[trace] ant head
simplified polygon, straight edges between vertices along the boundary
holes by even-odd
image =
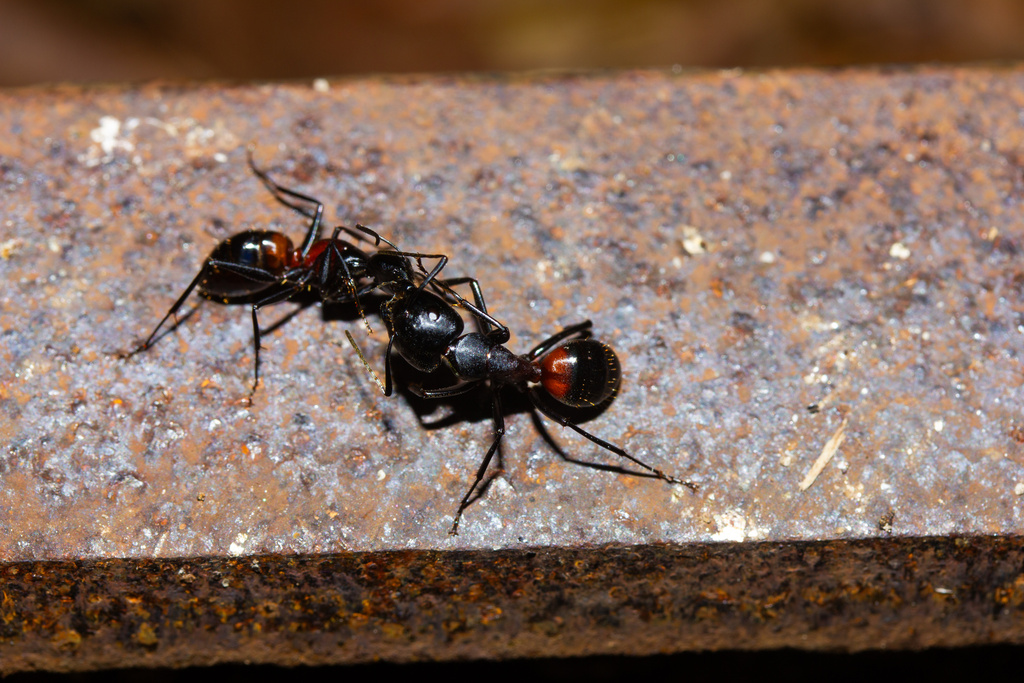
[[[395,350],[416,369],[425,372],[433,372],[441,363],[442,357],[449,347],[463,333],[464,323],[458,312],[448,303],[432,292],[420,290],[410,283],[382,306],[382,315],[393,339]]]
[[[586,338],[573,340],[552,350],[539,360],[542,373],[541,384],[549,395],[560,402],[571,407],[581,408],[599,405],[614,396],[621,382],[621,369],[617,356],[609,346],[595,340]]]
[[[381,283],[408,282],[413,280],[413,271],[407,258],[392,251],[385,249],[374,253],[369,256],[367,269],[376,282]]]

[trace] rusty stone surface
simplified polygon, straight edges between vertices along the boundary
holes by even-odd
[[[230,661],[295,665],[388,660],[395,661],[623,653],[652,654],[691,649],[741,649],[792,646],[847,649],[922,647],[1024,639],[1021,543],[978,537],[951,544],[945,539],[771,543],[450,552],[400,551],[311,556],[140,560],[54,561],[3,565],[5,592],[0,608],[0,672],[42,668],[69,670],[133,666],[188,666]]]
[[[195,558],[392,551],[467,551],[624,545],[814,541],[1020,534],[1024,470],[1023,170],[1024,68],[839,72],[620,73],[612,75],[358,80],[293,85],[35,89],[0,94],[0,562]],[[492,437],[488,405],[478,398],[439,404],[379,394],[344,339],[351,330],[379,370],[387,338],[376,315],[370,337],[353,312],[306,307],[264,337],[263,384],[248,407],[253,342],[247,308],[204,302],[151,350],[124,362],[116,356],[147,336],[219,240],[242,229],[271,226],[301,238],[305,222],[271,199],[245,166],[245,145],[253,142],[257,159],[280,183],[324,200],[328,225],[366,223],[406,248],[450,255],[447,274],[479,277],[492,312],[512,328],[511,349],[523,352],[554,331],[587,318],[620,355],[625,381],[616,402],[584,426],[658,467],[701,484],[700,492],[566,463],[547,443],[513,391],[506,396],[505,472],[467,512],[458,538],[446,536],[451,517]],[[610,463],[611,455],[546,420],[551,436],[573,457]],[[805,491],[800,486],[828,443],[839,446]],[[295,304],[266,308],[263,327],[288,317]]]

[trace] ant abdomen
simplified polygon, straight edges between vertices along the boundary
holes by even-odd
[[[560,402],[571,407],[581,408],[599,405],[614,395],[620,386],[621,370],[617,356],[609,346],[592,339],[576,339],[556,348],[539,360],[542,372],[541,383],[547,393]]]
[[[280,232],[270,231],[257,231],[249,230],[224,240],[214,249],[210,256],[211,260],[228,261],[235,264],[275,272],[282,272],[293,263],[294,246],[290,238]]]
[[[295,254],[292,241],[284,234],[272,231],[255,231],[249,230],[224,240],[212,251],[205,266],[208,275],[199,283],[201,295],[229,303],[251,297],[278,283],[264,274],[279,276],[290,266]],[[247,277],[243,272],[249,268],[255,273],[259,270],[259,276]],[[219,263],[232,264],[230,269],[219,267]]]

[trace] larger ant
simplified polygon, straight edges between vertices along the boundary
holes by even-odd
[[[128,357],[149,349],[166,322],[174,316],[195,289],[203,297],[226,304],[251,303],[254,358],[253,383],[248,397],[250,401],[258,386],[261,342],[258,312],[262,307],[291,299],[305,292],[315,293],[324,304],[352,302],[369,329],[360,301],[361,296],[379,287],[388,292],[393,284],[404,286],[412,282],[419,291],[430,285],[496,326],[501,324],[454,292],[446,282],[436,279],[449,260],[446,255],[398,251],[394,244],[369,228],[357,224],[355,230],[344,226],[336,227],[330,239],[320,239],[323,204],[314,198],[280,186],[254,164],[250,148],[247,160],[251,169],[277,201],[311,220],[300,248],[296,250],[289,236],[276,231],[248,230],[225,239],[213,249],[197,274],[142,344],[123,356]],[[343,233],[354,238],[373,242],[375,247],[386,246],[371,254],[338,237]],[[480,285],[473,278],[461,278],[451,282],[458,284],[469,282],[477,293]],[[423,259],[436,259],[437,263],[428,273],[423,265]],[[421,273],[414,272],[409,258],[417,259]],[[296,202],[316,205],[312,211]]]
[[[386,397],[393,393],[391,357],[395,351],[417,370],[430,374],[444,363],[458,380],[453,386],[437,389],[425,389],[415,384],[409,389],[420,398],[444,399],[460,395],[487,384],[491,390],[494,438],[479,466],[473,482],[459,504],[449,534],[457,535],[462,512],[485,490],[484,476],[506,432],[500,393],[501,386],[510,385],[524,392],[534,408],[546,416],[609,451],[645,469],[649,474],[626,471],[639,476],[650,476],[697,490],[697,485],[668,475],[631,455],[622,448],[590,433],[570,420],[562,410],[600,406],[615,396],[621,381],[621,370],[617,356],[609,346],[591,338],[590,320],[567,327],[545,340],[523,355],[516,355],[503,345],[511,338],[508,328],[499,324],[494,330],[479,288],[474,288],[475,310],[485,314],[476,318],[481,331],[463,334],[464,322],[460,314],[442,297],[408,282],[392,284],[393,296],[381,306],[381,314],[390,336],[385,356],[385,378],[383,383],[370,366],[350,334],[346,333],[365,367]],[[557,406],[545,402],[546,397],[557,401]]]

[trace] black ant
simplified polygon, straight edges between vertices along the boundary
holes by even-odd
[[[548,338],[523,355],[516,355],[504,346],[510,337],[508,328],[499,324],[493,330],[490,316],[477,318],[481,332],[463,334],[464,322],[460,314],[442,297],[408,283],[393,286],[394,295],[381,306],[381,314],[390,336],[385,356],[385,379],[382,384],[349,333],[348,338],[374,380],[387,397],[393,393],[391,358],[393,349],[418,371],[431,373],[444,363],[459,381],[453,386],[429,390],[413,384],[409,389],[418,397],[430,399],[444,399],[460,395],[486,384],[491,388],[494,438],[456,512],[449,534],[456,535],[462,513],[485,490],[484,475],[506,432],[500,394],[501,386],[511,385],[524,392],[535,409],[601,447],[646,469],[650,474],[630,472],[637,475],[650,476],[697,490],[697,485],[668,475],[631,455],[623,449],[588,432],[573,422],[557,407],[545,401],[548,396],[569,410],[600,406],[610,400],[620,387],[621,371],[617,356],[609,346],[591,338],[590,320],[568,327]],[[478,288],[474,288],[475,308],[486,314],[486,306]]]
[[[389,290],[395,283],[403,286],[413,283],[419,291],[430,284],[494,325],[499,323],[452,291],[447,282],[435,279],[448,262],[447,255],[401,252],[391,242],[370,229],[357,224],[355,230],[342,226],[336,227],[330,239],[320,239],[323,205],[320,201],[276,184],[265,172],[256,167],[249,149],[248,165],[277,201],[311,220],[300,249],[296,249],[288,235],[276,231],[248,230],[227,238],[214,248],[197,274],[143,343],[124,357],[129,357],[150,348],[162,327],[180,308],[195,289],[203,297],[227,304],[250,303],[254,340],[254,378],[249,401],[258,387],[261,340],[258,312],[262,307],[291,299],[304,292],[316,293],[324,304],[352,302],[369,329],[359,298],[377,287]],[[375,246],[388,245],[371,254],[338,237],[343,234],[362,240],[372,240]],[[479,285],[472,277],[451,281],[456,284],[469,282],[478,293]],[[422,259],[438,259],[429,274],[423,266]],[[421,273],[413,272],[409,258],[417,259]],[[316,205],[312,211],[296,202]]]

